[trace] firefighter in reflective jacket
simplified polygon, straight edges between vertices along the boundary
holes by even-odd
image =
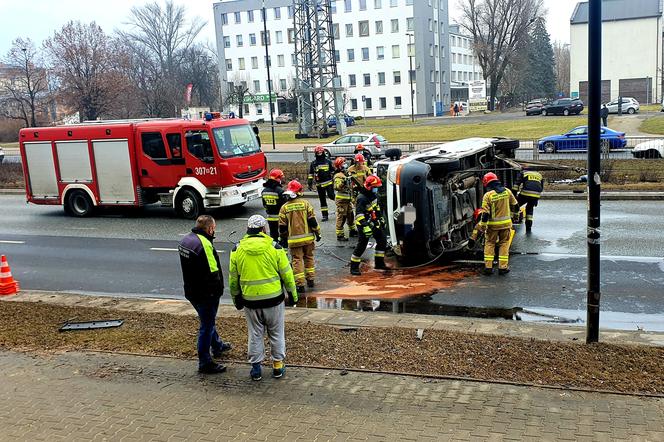
[[[518,202],[510,190],[503,187],[498,178],[492,171],[483,176],[483,184],[487,191],[484,195],[482,203],[483,212],[481,217],[481,221],[478,227],[480,231],[485,232],[484,260],[485,264],[484,274],[491,275],[493,271],[493,263],[495,256],[495,249],[498,249],[499,274],[507,274],[509,270],[509,252],[511,240],[512,224],[512,210],[518,210]]]
[[[354,155],[361,154],[368,165],[371,165],[372,160],[371,156],[371,152],[364,147],[363,144],[359,143],[356,147],[353,153]]]
[[[279,241],[279,231],[278,227],[279,221],[279,212],[284,202],[283,191],[281,183],[284,177],[283,171],[279,169],[272,169],[269,174],[268,180],[263,184],[264,188],[261,194],[263,205],[266,211],[270,234],[274,241]]]
[[[311,162],[308,177],[308,186],[309,190],[313,190],[313,183],[315,182],[318,195],[321,207],[322,221],[328,221],[328,215],[327,198],[334,201],[333,176],[333,166],[331,161],[326,157],[324,148],[321,146],[315,146],[315,159]]]
[[[279,219],[280,245],[290,248],[295,279],[298,293],[304,293],[305,278],[307,286],[311,288],[315,286],[314,239],[317,243],[321,240],[320,227],[317,222],[312,205],[302,197],[302,186],[297,180],[293,180],[288,183],[285,195],[290,199],[280,208]]]
[[[340,157],[335,160],[334,165],[335,169],[334,182],[336,213],[336,235],[338,241],[349,241],[345,235],[344,224],[348,225],[350,236],[356,236],[356,231],[354,225],[353,206],[351,200],[351,184],[350,177],[346,174],[346,170],[345,166],[346,162],[345,158]]]
[[[365,180],[371,174],[371,170],[365,163],[365,157],[359,153],[354,156],[354,164],[348,168],[348,173],[351,179],[352,191],[352,198],[353,204],[355,204],[358,192],[364,187]]]
[[[355,222],[359,236],[357,245],[352,254],[350,266],[350,271],[352,275],[361,275],[360,269],[361,257],[367,247],[370,237],[373,236],[376,241],[376,246],[374,255],[375,259],[375,269],[384,270],[388,269],[385,263],[384,259],[387,243],[385,235],[383,231],[384,222],[377,198],[378,189],[382,186],[382,182],[378,176],[370,175],[365,181],[364,185],[360,192],[357,199]]]
[[[526,227],[526,233],[531,233],[534,216],[534,209],[537,205],[543,191],[544,185],[544,181],[542,175],[535,171],[525,169],[515,186],[517,191],[519,190],[519,183],[520,185],[520,191],[518,194],[518,202],[519,206],[526,205],[526,219],[525,223]]]

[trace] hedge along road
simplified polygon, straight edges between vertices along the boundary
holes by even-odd
[[[14,275],[25,290],[56,290],[86,293],[118,293],[141,297],[181,298],[182,285],[176,248],[178,240],[190,230],[192,223],[175,217],[171,210],[151,207],[139,212],[105,212],[97,217],[78,219],[65,216],[61,207],[26,205],[23,195],[0,195],[0,204],[4,209],[0,215],[0,253],[7,255]],[[444,270],[434,267],[431,272],[458,272],[459,278],[448,278],[437,293],[427,297],[418,297],[405,305],[408,312],[431,312],[446,313],[471,308],[483,315],[498,308],[507,311],[516,307],[570,319],[584,318],[585,300],[585,203],[581,201],[545,201],[536,209],[534,235],[527,237],[519,230],[514,241],[511,273],[506,277],[483,277],[479,274],[480,262],[453,264]],[[660,202],[640,201],[604,201],[603,206],[603,277],[602,326],[631,329],[661,330],[664,323],[664,260],[661,253],[664,244],[657,218],[651,215],[661,210]],[[335,297],[352,298],[352,285],[358,280],[350,280],[346,262],[352,251],[352,242],[337,246],[332,220],[323,224],[323,241],[317,251],[320,292],[337,290]],[[222,269],[226,272],[229,251],[244,231],[247,218],[254,213],[262,213],[261,202],[253,201],[239,209],[212,212],[218,221],[217,247],[221,252]],[[412,271],[402,270],[385,279],[389,283],[398,277],[407,280]],[[391,311],[393,305],[389,302],[376,305],[378,309]],[[317,303],[321,306],[336,306],[342,303]],[[230,302],[226,295],[222,302]],[[541,316],[530,319],[547,319]]]

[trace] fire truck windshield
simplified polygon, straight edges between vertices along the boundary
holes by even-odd
[[[260,148],[254,133],[249,125],[239,125],[233,126],[214,128],[213,131],[215,140],[219,153],[222,158],[229,158],[250,155],[259,152]]]

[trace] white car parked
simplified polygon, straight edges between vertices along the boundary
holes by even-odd
[[[380,135],[375,133],[353,133],[342,136],[334,141],[323,145],[327,156],[333,158],[338,156],[349,157],[353,157],[357,144],[362,144],[367,152],[370,153],[372,158],[379,158],[383,156],[383,149],[388,145],[388,141]]]
[[[622,113],[634,114],[639,112],[640,108],[639,102],[635,99],[631,97],[622,97]],[[618,99],[615,99],[606,104],[609,114],[618,114]]]

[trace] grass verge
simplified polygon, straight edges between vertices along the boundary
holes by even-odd
[[[644,120],[639,129],[642,132],[650,134],[660,135],[664,134],[664,116],[657,116],[655,117],[651,117]]]
[[[633,393],[664,394],[664,348],[601,344],[587,345],[426,329],[422,341],[416,340],[412,329],[392,328],[363,328],[347,331],[324,325],[287,322],[288,362],[292,364],[403,372],[426,375],[470,377],[489,381],[494,380],[608,390]],[[119,311],[107,308],[79,308],[23,302],[0,302],[0,347],[9,350],[47,351],[90,350],[117,351],[196,358],[195,343],[198,324],[195,316],[178,316],[169,314]],[[236,345],[228,357],[233,360],[245,360],[246,324],[243,318],[222,318],[218,323],[220,335]],[[63,322],[74,317],[79,321],[107,318],[125,318],[125,325],[115,329],[60,333],[58,329]]]
[[[0,188],[24,188],[24,180],[22,168],[21,164],[13,163],[4,163],[4,162],[0,164]]]

